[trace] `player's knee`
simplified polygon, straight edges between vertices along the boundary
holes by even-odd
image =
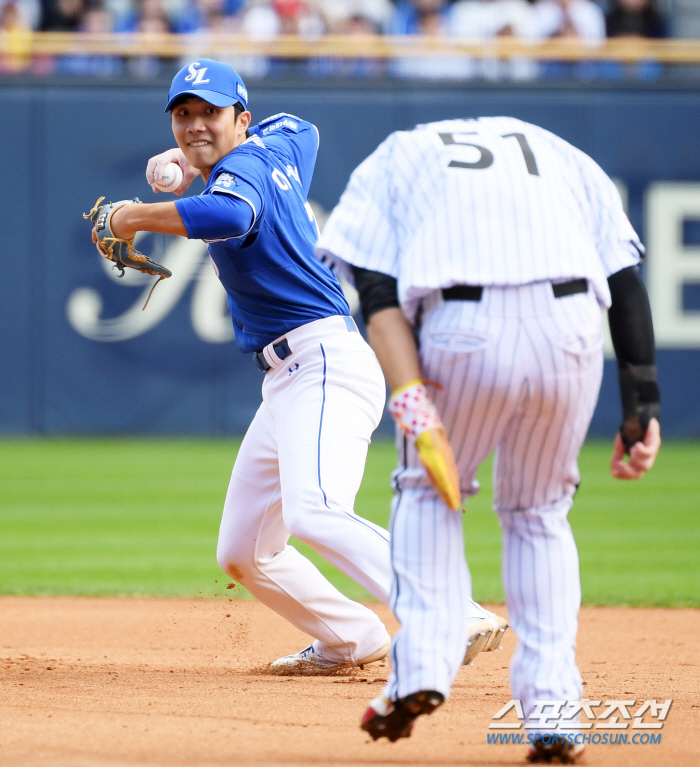
[[[292,536],[302,541],[306,542],[313,539],[316,532],[310,525],[301,520],[294,519],[290,523],[285,525]]]
[[[312,541],[317,537],[320,532],[318,518],[311,513],[285,513],[284,518],[285,527],[290,534],[300,540],[306,542]]]
[[[252,551],[242,540],[228,540],[224,541],[220,540],[217,547],[217,560],[221,569],[231,577],[240,582],[244,582],[246,575],[254,566],[254,548]]]

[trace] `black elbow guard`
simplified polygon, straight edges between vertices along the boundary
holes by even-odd
[[[364,322],[367,323],[372,315],[383,309],[395,307],[399,307],[396,279],[388,275],[354,266],[351,266],[358,293]]]
[[[644,439],[650,420],[659,417],[660,403],[660,392],[657,380],[657,370],[655,365],[634,365],[630,363],[619,362],[618,366],[623,415],[623,421],[619,431],[627,453],[635,443]]]

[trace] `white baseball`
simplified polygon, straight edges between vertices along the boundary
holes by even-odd
[[[172,192],[180,186],[183,180],[183,172],[178,164],[170,162],[164,168],[160,180],[154,180],[156,187],[163,192]]]

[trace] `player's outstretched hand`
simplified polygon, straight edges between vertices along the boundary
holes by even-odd
[[[660,429],[659,421],[655,418],[651,418],[643,442],[636,442],[631,448],[629,454],[629,461],[625,462],[625,451],[621,436],[617,433],[611,464],[611,473],[613,477],[624,480],[639,479],[653,466],[661,444]]]
[[[154,192],[158,193],[159,189],[155,184],[155,180],[161,180],[164,167],[170,163],[178,164],[183,172],[183,182],[173,193],[177,195],[182,195],[189,187],[194,180],[200,175],[200,171],[189,164],[182,151],[178,148],[174,148],[150,158],[147,165],[146,174],[147,180]]]

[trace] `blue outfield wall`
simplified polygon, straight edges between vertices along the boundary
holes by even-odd
[[[153,235],[141,242],[144,251],[171,266],[175,276],[158,287],[146,312],[140,310],[153,278],[142,281],[137,274],[120,281],[90,243],[88,223],[81,218],[100,194],[114,200],[137,195],[145,201],[160,200],[144,182],[147,157],[173,145],[168,116],[163,113],[167,86],[116,86],[0,83],[8,134],[0,146],[3,199],[0,208],[0,324],[0,432],[7,434],[223,434],[243,432],[260,402],[261,373],[235,347],[225,304],[202,244]],[[658,361],[663,400],[663,429],[666,436],[700,437],[700,91],[412,86],[350,85],[318,83],[289,86],[251,86],[253,119],[288,110],[318,124],[322,142],[310,195],[321,214],[335,205],[352,169],[390,132],[430,120],[458,116],[513,115],[546,127],[593,156],[620,185],[632,222],[650,247],[645,274],[653,302],[659,345]],[[620,418],[615,366],[609,360],[591,434],[613,435]]]

